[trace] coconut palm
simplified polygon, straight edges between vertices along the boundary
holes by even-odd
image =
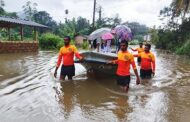
[[[184,19],[187,12],[188,12],[190,5],[190,0],[173,0],[171,5],[174,11],[173,12],[173,16],[180,16],[178,15],[183,14],[182,18]]]

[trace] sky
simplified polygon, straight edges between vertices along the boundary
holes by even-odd
[[[158,26],[162,23],[158,18],[160,10],[167,6],[169,6],[172,0],[96,0],[97,2],[97,6],[102,6],[103,10],[103,17],[113,17],[118,13],[120,18],[122,18],[122,22],[140,22],[138,23],[144,24],[150,27],[153,27],[154,25]],[[92,22],[93,10],[93,1],[95,0],[30,0],[33,2],[31,3],[36,3],[38,4],[37,9],[39,11],[47,11],[53,19],[57,21],[57,22],[61,21],[64,22],[64,18],[66,17],[65,12],[66,9],[68,9],[69,13],[67,17],[70,18],[81,16],[86,18],[90,20],[90,22]],[[28,0],[4,0],[5,4],[5,10],[9,12],[18,12],[22,11],[22,6],[25,5]],[[96,13],[96,20],[98,17],[98,13]]]

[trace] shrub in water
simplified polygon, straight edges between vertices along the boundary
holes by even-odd
[[[42,34],[42,35],[39,39],[39,44],[41,49],[57,49],[59,45],[60,47],[61,43],[62,41],[63,43],[63,39],[58,36],[55,35],[51,33],[45,33],[47,34]]]

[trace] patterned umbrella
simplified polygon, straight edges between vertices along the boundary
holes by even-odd
[[[111,29],[107,28],[101,28],[96,30],[90,34],[88,39],[90,40],[94,40],[100,37],[101,38],[103,34],[107,33],[111,31]]]
[[[108,32],[104,34],[103,33],[102,38],[104,40],[110,40],[114,38],[114,36],[109,32]]]
[[[118,38],[122,40],[127,40],[128,41],[132,40],[133,36],[131,30],[128,26],[124,25],[119,25],[115,27],[114,30]]]

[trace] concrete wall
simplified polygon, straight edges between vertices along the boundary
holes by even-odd
[[[35,41],[0,41],[0,53],[13,53],[28,52],[36,52],[38,51],[39,43]]]

